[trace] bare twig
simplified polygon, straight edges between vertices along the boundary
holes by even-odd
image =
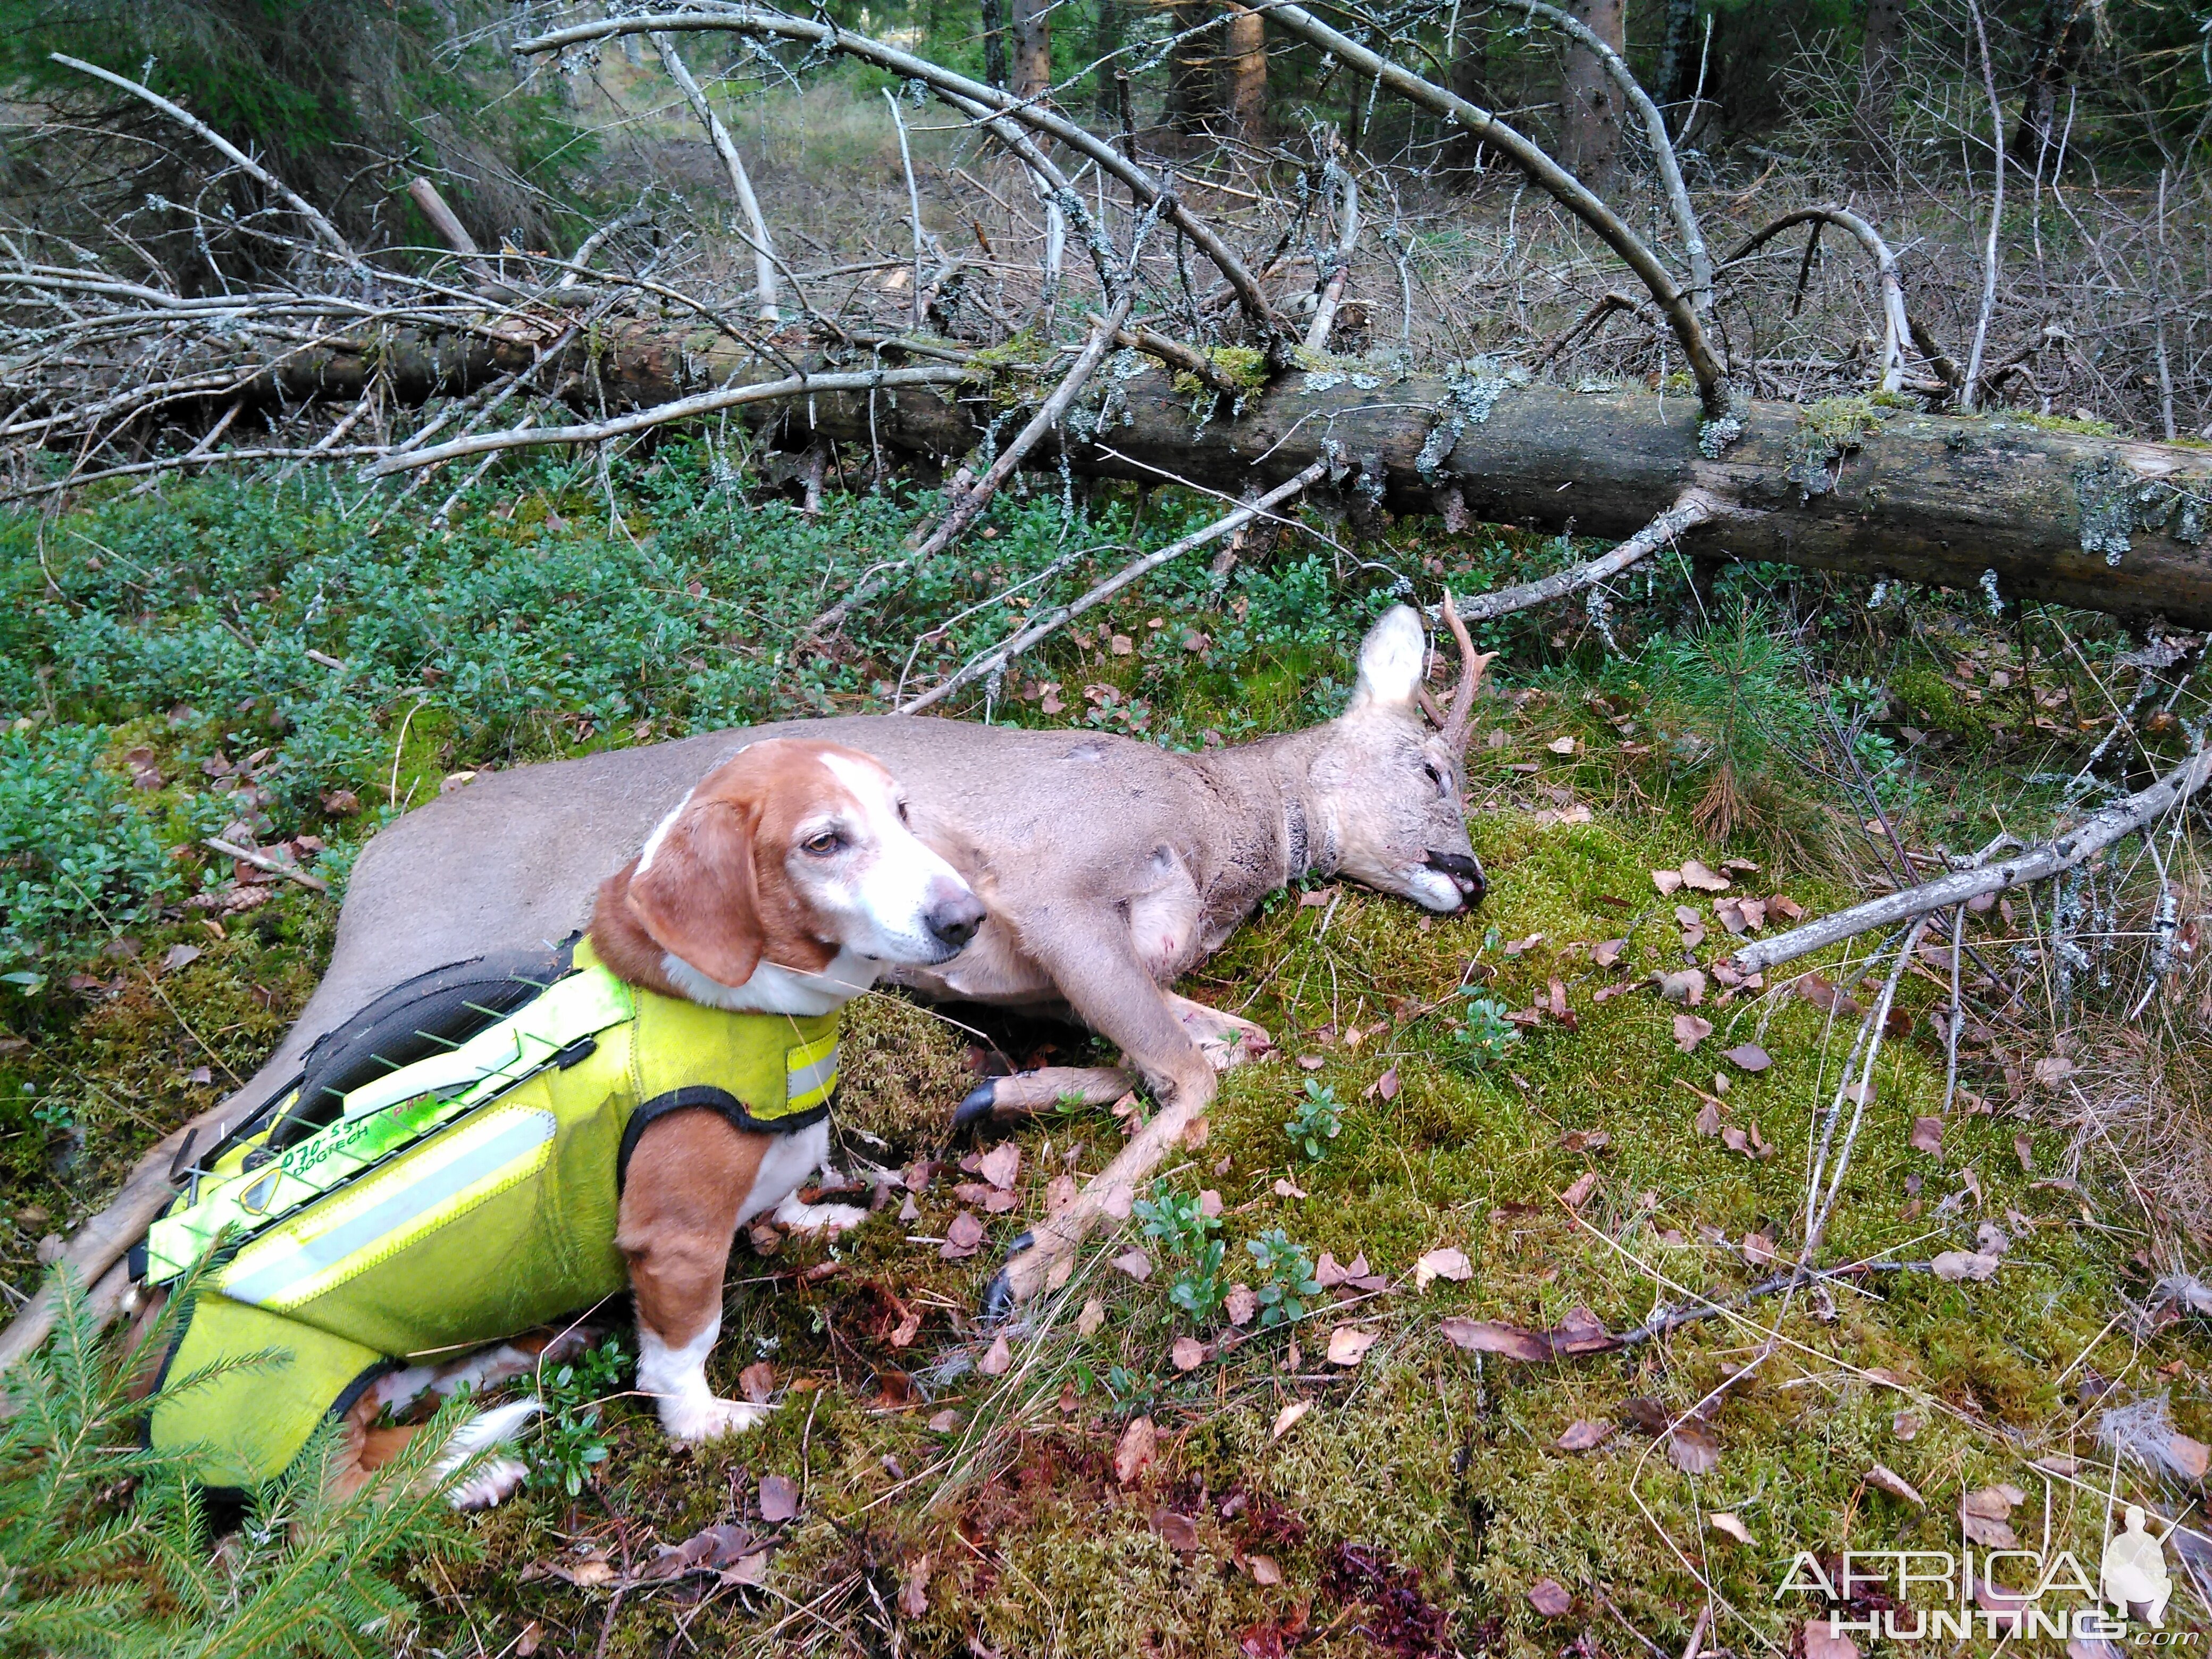
[[[1721,263],[1723,269],[1741,260],[1775,236],[1799,224],[1810,222],[1832,225],[1849,233],[1875,261],[1882,298],[1885,323],[1881,390],[1896,392],[1903,385],[1903,347],[1905,341],[1920,337],[1908,315],[1894,254],[1877,229],[1869,221],[1841,206],[1829,205],[1806,209],[1790,213],[1753,233]]]
[[[748,174],[733,140],[665,33],[650,36],[671,78],[676,82],[708,135],[710,142],[722,162],[734,193],[750,227],[750,244],[754,254],[759,320],[771,324],[780,320],[779,284],[773,240]]]
[[[1980,375],[1988,331],[1996,303],[1999,240],[2004,203],[2005,170],[2004,112],[1996,86],[1986,29],[1977,0],[1966,0],[1979,46],[1984,87],[1990,111],[1993,163],[1993,192],[1984,261],[1983,292],[1965,378],[1961,403],[1970,410],[1977,406],[1981,395]]]
[[[87,74],[130,93],[173,119],[252,178],[279,196],[306,221],[316,235],[329,249],[356,269],[366,270],[359,256],[327,217],[239,149],[183,108],[136,82],[82,60],[57,52],[49,54],[51,60]]]
[[[280,876],[315,891],[326,893],[329,890],[327,882],[301,869],[296,866],[274,859],[257,850],[240,847],[216,836],[204,839],[202,844],[212,850],[268,872]]]
[[[1330,468],[1328,461],[1317,461],[1273,489],[1201,529],[1131,562],[1070,604],[1056,609],[997,647],[969,663],[941,684],[900,706],[896,713],[914,714],[937,704],[963,686],[996,672],[1060,628],[1170,561],[1236,531],[1322,478]]]
[[[1462,600],[1459,614],[1467,623],[1488,621],[1569,596],[1621,574],[1689,530],[1725,513],[1722,502],[1701,489],[1686,489],[1667,511],[1605,555],[1538,580]]]
[[[1325,352],[1345,289],[1360,228],[1359,187],[1356,177],[1349,167],[1336,161],[1333,168],[1340,173],[1341,188],[1338,243],[1332,254],[1329,269],[1304,343],[1310,352]]]
[[[1158,204],[1162,216],[1181,231],[1221,273],[1253,321],[1271,340],[1281,337],[1281,324],[1249,270],[1213,230],[1190,212],[1145,168],[1113,146],[1043,105],[1027,101],[869,37],[830,25],[736,4],[709,6],[703,3],[687,12],[611,19],[574,26],[515,43],[517,54],[532,55],[634,33],[725,31],[805,41],[842,52],[928,86],[955,102],[1009,118],[1070,147],[1125,184],[1146,208]]]
[[[374,477],[434,465],[465,456],[502,449],[600,442],[746,404],[835,392],[872,392],[908,386],[957,385],[968,378],[968,371],[950,366],[878,369],[850,373],[806,374],[726,388],[596,423],[546,428],[518,428],[465,438],[412,453],[386,455],[368,471]]]
[[[1644,123],[1678,232],[1682,237],[1690,269],[1690,301],[1701,313],[1711,305],[1714,272],[1711,258],[1680,170],[1678,156],[1662,113],[1613,48],[1580,19],[1541,0],[1497,0],[1547,22],[1569,36],[1593,55],[1620,88]]]
[[[1208,354],[1142,326],[1121,330],[1116,336],[1116,343],[1154,357],[1173,369],[1193,375],[1212,390],[1233,399],[1245,395],[1247,388],[1241,386]]]
[[[1092,332],[1072,368],[1018,434],[1002,450],[984,475],[952,502],[938,525],[908,556],[869,573],[848,594],[817,617],[801,635],[802,641],[818,638],[842,625],[847,617],[876,594],[893,576],[921,566],[956,539],[975,519],[1024,458],[1058,424],[1110,349],[1134,301],[1134,289],[1129,288],[1104,319],[1093,319]]]
[[[2127,836],[2141,831],[2194,796],[2212,776],[2212,749],[2203,749],[2149,787],[2091,817],[2074,830],[2000,861],[1954,872],[1927,883],[1867,902],[1738,950],[1731,960],[1737,971],[1747,975],[1763,971],[1874,929],[1898,924],[1979,896],[2046,878],[2072,868]]]
[[[478,246],[431,179],[419,175],[410,181],[406,191],[447,246],[463,258],[471,276],[481,283],[490,285],[497,282],[495,274],[482,262]]]

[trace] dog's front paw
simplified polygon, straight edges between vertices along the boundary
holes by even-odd
[[[527,1468],[520,1459],[501,1455],[485,1460],[447,1492],[448,1501],[454,1509],[465,1511],[490,1508],[505,1500],[520,1488],[527,1475]]]
[[[683,1443],[704,1443],[752,1430],[766,1421],[774,1409],[769,1406],[708,1397],[700,1399],[662,1401],[659,1413],[664,1431],[671,1439]]]

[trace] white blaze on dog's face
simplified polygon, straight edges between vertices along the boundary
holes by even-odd
[[[843,946],[871,960],[927,966],[947,960],[968,944],[983,919],[983,906],[946,861],[921,841],[912,830],[904,794],[881,764],[855,751],[823,748],[821,763],[842,787],[842,795],[799,820],[787,860],[793,882],[819,915],[839,919]]]
[[[956,955],[981,925],[985,908],[951,866],[915,836],[896,783],[872,757],[838,745],[796,739],[768,739],[747,746],[708,776],[656,829],[628,878],[623,901],[628,915],[665,955],[662,967],[686,996],[716,1006],[739,1006],[726,992],[747,987],[786,1012],[805,1012],[765,982],[812,981],[838,1001],[872,981],[879,964],[934,965]]]

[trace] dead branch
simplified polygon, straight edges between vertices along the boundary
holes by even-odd
[[[462,257],[472,277],[488,288],[497,283],[494,273],[482,263],[478,246],[430,179],[419,175],[408,182],[407,193],[450,250]]]
[[[1909,319],[1893,252],[1873,224],[1841,206],[1831,205],[1802,210],[1788,214],[1753,233],[1721,263],[1723,269],[1745,258],[1772,238],[1797,225],[1808,222],[1832,225],[1849,233],[1874,260],[1883,301],[1885,331],[1881,390],[1896,392],[1903,386],[1903,344],[1908,338],[1918,343],[1923,334]],[[1942,375],[1943,366],[1932,355],[1929,358]]]
[[[58,52],[49,54],[51,60],[97,78],[133,95],[171,118],[250,176],[282,198],[309,226],[318,238],[333,252],[357,270],[367,270],[360,257],[331,222],[319,211],[242,151],[180,106],[138,83],[99,66]]]
[[[802,374],[778,380],[740,385],[597,423],[539,428],[521,427],[462,439],[412,453],[387,454],[369,470],[372,476],[382,476],[435,465],[465,456],[503,449],[600,442],[723,410],[755,403],[836,392],[872,392],[907,386],[958,385],[969,377],[968,371],[956,368],[918,367],[838,374]]]
[[[1338,244],[1329,256],[1329,267],[1305,337],[1306,349],[1316,353],[1326,351],[1345,290],[1360,229],[1359,191],[1357,178],[1350,167],[1332,158],[1331,169],[1340,173],[1341,188]]]
[[[1935,880],[1868,902],[1739,949],[1731,960],[1737,972],[1759,973],[1875,928],[1897,925],[1980,896],[2047,878],[2076,866],[2118,841],[2141,831],[2193,797],[2212,776],[2212,749],[2200,749],[2181,765],[2148,787],[2089,817],[2073,830],[1998,862],[1954,871]]]
[[[1130,189],[1142,206],[1153,207],[1195,245],[1229,283],[1250,320],[1271,340],[1281,337],[1282,326],[1250,272],[1213,231],[1168,192],[1149,172],[1111,145],[1044,106],[1028,102],[868,37],[830,25],[732,4],[712,9],[612,19],[565,28],[515,43],[517,54],[534,55],[626,33],[725,31],[805,41],[853,56],[980,109],[1019,122],[1083,155]]]
[[[211,837],[204,839],[202,845],[219,854],[278,876],[318,892],[328,892],[327,882],[292,865],[272,858],[255,849],[241,847],[220,838]]]
[[[896,713],[915,714],[937,704],[966,685],[995,673],[1064,625],[1177,557],[1235,532],[1325,477],[1331,463],[1318,460],[1282,484],[1205,527],[1137,559],[1066,606],[1060,607],[994,649],[967,664],[941,684],[900,706]]]
[[[1013,441],[999,455],[981,478],[957,495],[937,526],[907,558],[869,574],[849,594],[817,617],[801,636],[803,641],[817,638],[839,626],[853,610],[875,595],[893,575],[917,568],[948,546],[975,520],[1004,483],[1041,441],[1057,426],[1110,349],[1134,301],[1134,289],[1127,289],[1104,319],[1093,319],[1091,334],[1070,370]]]
[[[1366,48],[1285,0],[1262,0],[1253,9],[1262,11],[1281,27],[1334,54],[1364,75],[1376,78],[1401,97],[1457,123],[1476,139],[1499,150],[1535,184],[1591,228],[1641,278],[1670,324],[1696,380],[1708,418],[1717,422],[1732,418],[1737,398],[1687,295],[1645,242],[1607,205],[1538,145],[1480,106],[1433,84]]]
[[[1541,0],[1496,0],[1545,21],[1571,38],[1594,56],[1643,120],[1676,227],[1683,240],[1690,270],[1690,301],[1700,312],[1712,303],[1714,267],[1662,112],[1615,51],[1581,20]]]
[[[1607,553],[1578,565],[1530,582],[1473,597],[1464,602],[1458,615],[1465,622],[1485,622],[1570,596],[1621,574],[1692,528],[1726,514],[1723,505],[1706,491],[1695,488],[1684,491],[1665,512]]]
[[[779,321],[777,263],[773,241],[746,170],[733,140],[666,33],[651,35],[665,70],[678,87],[708,133],[712,146],[721,161],[740,207],[750,227],[750,245],[754,254],[759,320],[772,324]]]
[[[1117,344],[1145,353],[1180,373],[1190,374],[1213,391],[1233,399],[1242,398],[1248,390],[1223,371],[1210,355],[1142,326],[1121,330],[1115,337]]]
[[[1530,367],[1539,372],[1579,339],[1593,337],[1607,318],[1616,311],[1635,312],[1640,308],[1639,302],[1615,291],[1607,291],[1573,323],[1556,335]]]

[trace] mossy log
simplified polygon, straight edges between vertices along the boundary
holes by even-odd
[[[1226,397],[1178,390],[1169,369],[1136,355],[1107,370],[1070,425],[1066,458],[1078,473],[1157,483],[1176,477],[1231,494],[1272,487],[1330,453],[1343,464],[1337,486],[1350,505],[1614,538],[1632,535],[1695,485],[1726,509],[1680,542],[1690,556],[1765,560],[2045,602],[2191,628],[2212,628],[2212,451],[2051,429],[2026,416],[1935,416],[1847,399],[1813,406],[1753,403],[1733,442],[1717,443],[1690,392],[1589,392],[1473,375],[1395,378],[1368,363],[1329,359],[1279,378],[1231,409]],[[580,408],[648,408],[738,380],[786,376],[785,365],[760,362],[729,338],[665,322],[632,321],[576,343],[556,369],[556,392]],[[744,410],[745,420],[796,446],[820,435],[902,458],[952,458],[974,448],[994,413],[994,374],[981,374],[974,392],[843,393]],[[371,350],[325,352],[294,359],[273,377],[287,398],[356,393],[374,361],[404,398],[464,392],[528,363],[534,340],[512,331],[443,338],[389,337]],[[794,337],[789,358],[830,368],[830,359]],[[1056,469],[1060,453],[1047,442],[1030,464]],[[844,351],[834,368],[866,368],[869,359]]]

